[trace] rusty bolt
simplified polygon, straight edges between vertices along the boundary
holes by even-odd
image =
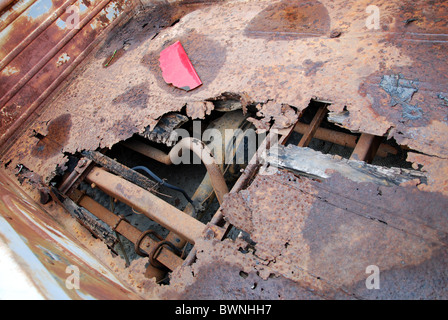
[[[94,183],[92,183],[91,186],[92,189],[95,189],[96,188],[96,184]]]
[[[211,228],[207,228],[205,231],[205,236],[204,236],[206,240],[211,240],[215,237],[215,233],[214,232]]]
[[[88,160],[84,159],[79,161],[77,166],[79,167],[77,168],[83,168],[87,163],[87,161]]]

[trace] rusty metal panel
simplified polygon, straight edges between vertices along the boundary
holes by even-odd
[[[421,298],[426,299],[447,298],[447,271],[448,253],[446,249],[446,242],[448,229],[446,211],[448,199],[438,194],[422,192],[415,187],[379,186],[374,183],[356,183],[337,174],[324,181],[316,181],[308,178],[295,176],[287,172],[280,171],[274,176],[258,176],[248,189],[228,196],[223,207],[224,216],[237,227],[250,232],[251,239],[255,242],[256,255],[267,262],[274,270],[277,264],[287,264],[281,272],[285,277],[302,270],[360,298],[409,299]],[[381,290],[368,290],[365,285],[367,277],[366,268],[371,265],[377,265],[381,272]],[[247,209],[241,211],[241,205]]]
[[[3,58],[17,46],[31,33],[36,29],[49,17],[66,1],[62,0],[38,0],[27,9],[1,32],[0,37],[0,42],[1,46],[0,53],[0,59],[3,60]]]
[[[139,297],[129,289],[106,267],[100,262],[79,243],[68,236],[66,231],[42,209],[8,177],[0,170],[0,237],[2,242],[6,243],[13,252],[13,256],[31,281],[42,298],[49,299],[138,299]],[[78,267],[81,275],[78,291],[66,285],[66,280],[72,273],[67,273],[67,267]]]
[[[13,133],[30,115],[57,86],[83,59],[106,28],[124,13],[132,8],[135,2],[124,0],[111,1],[103,0],[87,1],[81,0],[56,3],[44,0],[40,0],[33,4],[1,32],[2,50],[2,59],[0,63],[0,79],[1,87],[0,92],[1,124],[1,143],[4,144]],[[79,14],[75,14],[79,21],[79,25],[74,24],[74,12],[69,5],[79,8]]]

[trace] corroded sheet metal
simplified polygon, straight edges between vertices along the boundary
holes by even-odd
[[[168,112],[181,110],[186,104],[213,99],[227,92],[262,105],[268,102],[279,110],[270,111],[253,121],[264,128],[269,120],[278,119],[277,125],[281,127],[293,123],[297,116],[296,112],[281,109],[286,105],[300,111],[307,107],[312,97],[331,102],[330,115],[347,128],[381,136],[386,134],[420,152],[441,157],[448,156],[445,135],[448,130],[446,115],[446,90],[448,84],[444,52],[447,52],[447,2],[435,0],[430,7],[425,1],[379,1],[375,3],[380,13],[380,29],[370,28],[368,23],[372,13],[366,11],[371,1],[301,1],[281,0],[273,3],[269,1],[220,1],[155,5],[110,35],[100,50],[90,57],[90,62],[57,99],[51,102],[33,129],[45,136],[46,124],[67,113],[71,114],[73,126],[62,151],[72,153],[78,150],[108,147],[145,129],[148,125],[154,128],[159,118]],[[187,93],[164,82],[158,60],[161,51],[177,41],[181,42],[203,83],[201,87]],[[61,155],[51,159],[40,160],[22,152],[26,165],[43,176],[48,178],[56,165],[64,161]],[[140,98],[127,103],[117,98],[137,91]],[[38,141],[29,140],[30,130],[20,142],[29,148]],[[119,51],[112,64],[104,67],[114,53]],[[15,157],[11,152],[8,160]],[[89,136],[84,136],[88,127]]]
[[[443,158],[433,157],[421,154],[413,153],[409,153],[407,160],[413,163],[413,165],[416,169],[422,166],[421,170],[425,172],[428,177],[428,184],[417,184],[418,188],[424,191],[433,192],[437,192],[442,194],[448,197],[448,160]]]
[[[88,1],[80,0],[76,1],[38,0],[23,12],[0,33],[1,48],[0,57],[0,89],[0,104],[1,120],[0,141],[2,145],[9,139],[17,128],[14,124],[19,122],[23,124],[30,115],[26,111],[37,108],[61,82],[80,62],[85,52],[92,49],[91,45],[108,26],[130,6],[131,1],[121,0],[114,1],[102,0]]]
[[[0,170],[0,239],[7,244],[10,249],[14,251],[14,256],[42,297],[49,299],[138,299],[139,297],[123,284],[110,270],[105,267],[79,243],[67,236],[67,232],[43,210],[38,205]],[[80,275],[79,290],[66,285],[66,279],[74,273],[69,268],[77,267]]]
[[[221,300],[257,300],[261,299],[272,300],[295,300],[299,299],[310,300],[328,299],[329,297],[314,289],[314,281],[305,275],[297,275],[293,281],[281,275],[271,268],[261,264],[251,253],[243,253],[244,246],[242,242],[202,240],[196,244],[198,251],[198,260],[191,266],[184,266],[172,273],[170,287],[158,288],[158,295],[163,299],[179,299],[206,300],[210,299]],[[345,293],[338,293],[334,296],[341,298],[350,298]]]
[[[287,277],[302,270],[332,284],[357,297],[394,299],[407,298],[422,298],[426,299],[447,298],[448,260],[447,242],[448,218],[446,210],[448,199],[440,195],[419,191],[416,187],[380,186],[373,183],[356,183],[337,174],[326,181],[316,181],[308,178],[295,176],[287,172],[280,171],[274,176],[258,176],[247,190],[228,195],[222,208],[226,218],[237,227],[250,232],[251,239],[255,242],[256,255],[274,269],[283,265],[280,273]],[[365,285],[368,275],[365,270],[371,265],[378,266],[381,276],[380,290],[368,290]]]

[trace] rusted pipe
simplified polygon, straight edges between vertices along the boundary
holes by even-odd
[[[314,136],[314,138],[350,148],[355,148],[357,142],[358,136],[325,128],[319,127]],[[377,155],[384,158],[389,154],[396,155],[398,152],[396,148],[387,144],[382,143],[379,148]],[[298,122],[294,128],[294,131],[300,134],[304,134],[308,130],[309,125],[299,122]]]
[[[179,210],[146,190],[120,177],[114,175],[100,168],[93,168],[91,172],[86,177],[87,183],[95,183],[100,190],[126,204],[166,228],[178,234],[189,242],[194,244],[196,239],[200,237],[205,227],[201,222]]]
[[[167,165],[171,165],[172,163],[170,157],[164,152],[158,149],[137,140],[131,140],[129,141],[121,142],[122,145],[130,149],[147,157],[155,160],[163,164]]]
[[[79,196],[78,205],[84,208],[111,227],[115,229],[116,232],[122,235],[134,244],[138,242],[143,232],[107,209],[91,198],[86,195],[76,195]],[[171,270],[173,270],[182,264],[183,260],[168,249],[162,249],[158,255],[157,260]],[[142,250],[149,254],[152,248],[156,246],[158,242],[146,236],[141,242],[140,246]],[[164,274],[164,272],[154,268],[152,275],[157,278],[161,278]],[[77,193],[81,193],[78,189]]]
[[[352,153],[350,160],[356,160],[363,161],[367,163],[372,163],[375,156],[380,145],[381,137],[369,134],[363,133],[358,141],[356,146]]]
[[[205,166],[210,177],[212,184],[214,190],[219,203],[222,203],[224,195],[228,193],[229,191],[222,172],[211,153],[210,149],[200,140],[193,138],[184,138],[172,148],[169,154],[167,154],[153,147],[137,141],[127,142],[123,142],[122,144],[130,149],[140,153],[164,164],[169,165],[173,164],[173,160],[176,161],[179,159],[179,153],[188,150],[190,150],[200,158]]]
[[[275,137],[276,133],[270,132],[266,137],[256,152],[251,159],[248,165],[236,183],[232,188],[231,192],[234,193],[241,191],[247,184],[253,176],[254,176],[261,166],[260,159],[262,154],[268,151],[276,140]],[[225,230],[221,235],[225,235],[229,229],[230,223],[224,220],[224,216],[221,208],[219,208],[212,218],[208,225],[211,226],[218,226],[225,224],[221,227]],[[196,248],[193,248],[185,259],[184,261],[184,265],[191,265],[196,258]],[[218,240],[222,240],[222,238],[218,238]]]

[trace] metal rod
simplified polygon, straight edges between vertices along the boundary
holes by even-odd
[[[86,195],[82,195],[78,200],[78,204],[90,212],[109,226],[115,227],[115,231],[123,236],[133,243],[137,243],[142,233],[139,229],[133,226],[127,221],[122,219]],[[173,270],[182,264],[183,260],[171,251],[165,248],[160,251],[160,252],[156,259],[161,263],[171,270]],[[156,246],[158,242],[146,236],[141,242],[140,249],[149,254],[152,248]],[[158,273],[163,277],[164,272],[154,267],[153,275],[154,277]]]
[[[363,133],[360,138],[349,160],[355,160],[364,161],[367,163],[371,163],[375,156],[380,145],[382,137],[376,136],[369,134]]]
[[[339,145],[351,148],[355,148],[357,142],[358,136],[350,134],[329,129],[325,128],[319,127],[315,133],[314,138],[333,143]],[[398,153],[397,149],[390,145],[382,143],[379,147],[377,155],[381,157],[387,157],[388,154],[392,154],[396,155]],[[298,122],[294,128],[294,131],[300,134],[304,134],[308,129],[309,125],[299,122]]]
[[[303,136],[298,145],[300,147],[307,147],[313,138],[315,133],[319,127],[326,115],[328,111],[327,109],[327,105],[324,105],[319,108],[312,121],[309,127],[307,132],[305,132]]]
[[[196,239],[200,237],[205,228],[205,225],[159,198],[148,191],[120,177],[114,175],[100,168],[93,168],[91,172],[86,176],[86,182],[93,183],[100,189],[107,194],[115,198],[124,203],[158,223],[164,227],[178,234],[189,242],[194,244]]]

